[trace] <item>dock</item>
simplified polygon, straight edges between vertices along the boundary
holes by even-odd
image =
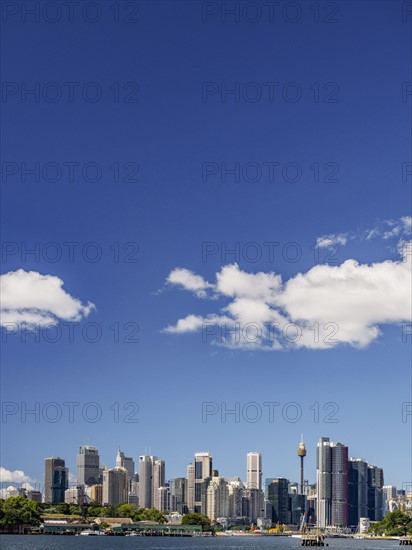
[[[399,543],[401,545],[408,545],[412,546],[412,537],[410,536],[406,536],[408,537],[400,538]]]

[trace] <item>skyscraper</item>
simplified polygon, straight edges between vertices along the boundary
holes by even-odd
[[[291,522],[289,488],[289,481],[284,478],[275,478],[268,486],[268,499],[272,506],[272,521],[275,523],[288,524]]]
[[[183,514],[187,513],[186,497],[187,487],[187,482],[186,478],[175,478],[170,481],[171,511],[174,511]]]
[[[97,448],[93,446],[80,446],[77,456],[76,467],[76,471],[77,483],[80,485],[92,485],[100,482],[99,457],[99,453]]]
[[[247,489],[262,489],[262,455],[257,452],[249,452],[247,455]]]
[[[331,443],[331,450],[332,473],[331,480],[332,485],[331,500],[331,517],[332,525],[337,526],[347,526],[349,523],[349,509],[348,498],[349,494],[348,475],[348,447],[340,443]]]
[[[134,461],[132,457],[126,457],[124,453],[119,449],[116,458],[116,467],[122,467],[126,469],[129,484],[130,486],[130,482],[133,480],[135,473],[135,466]]]
[[[349,484],[348,447],[340,443],[336,443],[330,442],[329,438],[320,438],[317,447],[317,518],[319,526],[323,528],[330,525],[341,526],[347,526],[349,522],[349,505],[348,501],[349,493]]]
[[[128,491],[127,472],[125,468],[119,468],[115,467],[104,471],[103,476],[103,505],[108,505],[117,506],[124,503],[127,503],[128,499]]]
[[[216,476],[218,477],[212,477],[207,488],[207,501],[206,514],[212,521],[218,518],[229,518],[229,495],[228,484],[224,478]]]
[[[365,459],[351,458],[349,460],[349,525],[353,527],[357,527],[361,517],[364,518],[368,517],[368,486],[367,482],[368,478],[368,465]]]
[[[369,464],[368,469],[368,516],[371,521],[380,521],[383,519],[384,505],[384,497],[383,492],[384,480],[383,469]]]
[[[68,487],[68,480],[69,474],[68,469],[65,465],[65,460],[61,458],[45,458],[45,487],[44,491],[46,503],[63,503],[65,499],[65,491]]]
[[[332,488],[332,469],[331,448],[329,438],[320,438],[320,439],[317,445],[317,509],[316,513],[318,524],[322,528],[331,524],[331,510]]]
[[[212,473],[212,455],[207,452],[195,453],[195,491],[194,512],[202,513],[202,496],[203,498],[203,503],[205,503],[207,484],[203,483],[209,478],[210,480]],[[201,493],[203,488],[203,494]]]
[[[157,509],[162,512],[165,512],[170,511],[170,487],[167,485],[163,486],[162,486],[157,489],[157,495],[156,500],[157,504],[156,509]]]
[[[189,512],[192,513],[194,512],[195,496],[195,467],[192,463],[187,466],[187,491],[186,502]]]
[[[152,488],[152,507],[158,510],[164,510],[169,508],[162,508],[165,504],[160,502],[162,497],[167,498],[158,490],[165,486],[165,461],[157,459],[153,461]]]
[[[143,455],[139,457],[139,505],[143,508],[153,508],[153,467],[154,463],[158,460],[156,456]]]

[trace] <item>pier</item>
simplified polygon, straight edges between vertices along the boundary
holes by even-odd
[[[404,538],[402,538],[400,539],[399,544],[402,545],[408,545],[412,546],[412,537],[408,536]]]

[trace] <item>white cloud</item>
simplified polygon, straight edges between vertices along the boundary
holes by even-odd
[[[18,484],[31,482],[34,481],[21,470],[16,470],[12,471],[7,469],[0,465],[0,483],[14,483]]]
[[[343,233],[339,233],[323,235],[317,238],[316,245],[320,248],[327,248],[328,246],[335,245],[345,246],[350,241],[357,239],[369,241],[375,238],[380,238],[386,241],[395,238],[410,238],[412,229],[412,217],[408,216],[404,216],[396,220],[390,219],[377,221],[374,227],[363,230],[351,231]]]
[[[326,248],[333,245],[339,245],[343,246],[346,245],[349,237],[348,233],[340,233],[334,234],[324,235],[318,238],[316,242],[316,246],[320,248]]]
[[[183,287],[186,290],[192,291],[197,297],[203,298],[207,295],[206,291],[213,288],[213,285],[210,284],[202,277],[185,268],[175,268],[169,275],[167,279],[167,283],[171,285],[175,285]]]
[[[214,336],[214,342],[232,347],[236,346],[248,349],[274,349],[294,347],[319,348],[329,348],[343,343],[359,348],[366,347],[380,336],[383,325],[411,321],[412,301],[411,266],[412,246],[411,242],[403,248],[403,256],[397,260],[388,260],[371,264],[360,264],[351,258],[338,266],[318,265],[303,273],[299,273],[283,284],[280,275],[262,272],[253,274],[244,272],[236,264],[223,267],[216,275],[216,285],[203,281],[221,297],[229,299],[228,303],[218,311],[205,316],[191,314],[165,329],[168,333],[179,333],[204,331],[205,325],[216,324],[216,331],[211,330],[207,333]],[[257,336],[255,340],[250,334],[254,330]],[[249,334],[243,331],[249,325]]]
[[[15,485],[10,485],[6,488],[2,487],[0,490],[0,498],[6,498],[10,496],[13,496],[13,492],[19,487],[23,487],[27,490],[34,490],[35,488],[33,484],[36,481],[30,477],[20,470],[16,470],[12,471],[0,466],[0,484],[2,485],[6,483],[12,483]]]
[[[62,288],[64,283],[60,278],[52,275],[43,275],[37,272],[28,272],[20,269],[16,271],[1,275],[1,323],[4,327],[8,323],[20,324],[25,323],[28,329],[37,325],[42,326],[49,324],[56,324],[60,320],[75,322],[86,316],[96,307],[90,301],[84,306],[79,299],[73,297]]]

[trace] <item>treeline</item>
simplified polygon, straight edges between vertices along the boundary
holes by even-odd
[[[104,506],[97,505],[96,503],[91,503],[84,507],[71,504],[62,503],[53,505],[28,500],[22,497],[10,497],[6,499],[0,499],[0,526],[12,526],[25,525],[38,526],[41,522],[41,515],[62,515],[71,516],[75,519],[90,518],[130,518],[133,522],[146,521],[151,521],[162,524],[167,522],[165,515],[161,512],[155,509],[149,509],[141,508],[133,504],[122,504],[116,507],[110,505]],[[211,525],[210,520],[206,515],[193,513],[183,516],[182,524],[187,525],[201,525],[203,530],[207,531],[211,530]]]
[[[401,536],[412,535],[412,517],[407,513],[400,511],[395,511],[386,515],[383,520],[372,525],[369,530],[370,533],[381,536]]]

